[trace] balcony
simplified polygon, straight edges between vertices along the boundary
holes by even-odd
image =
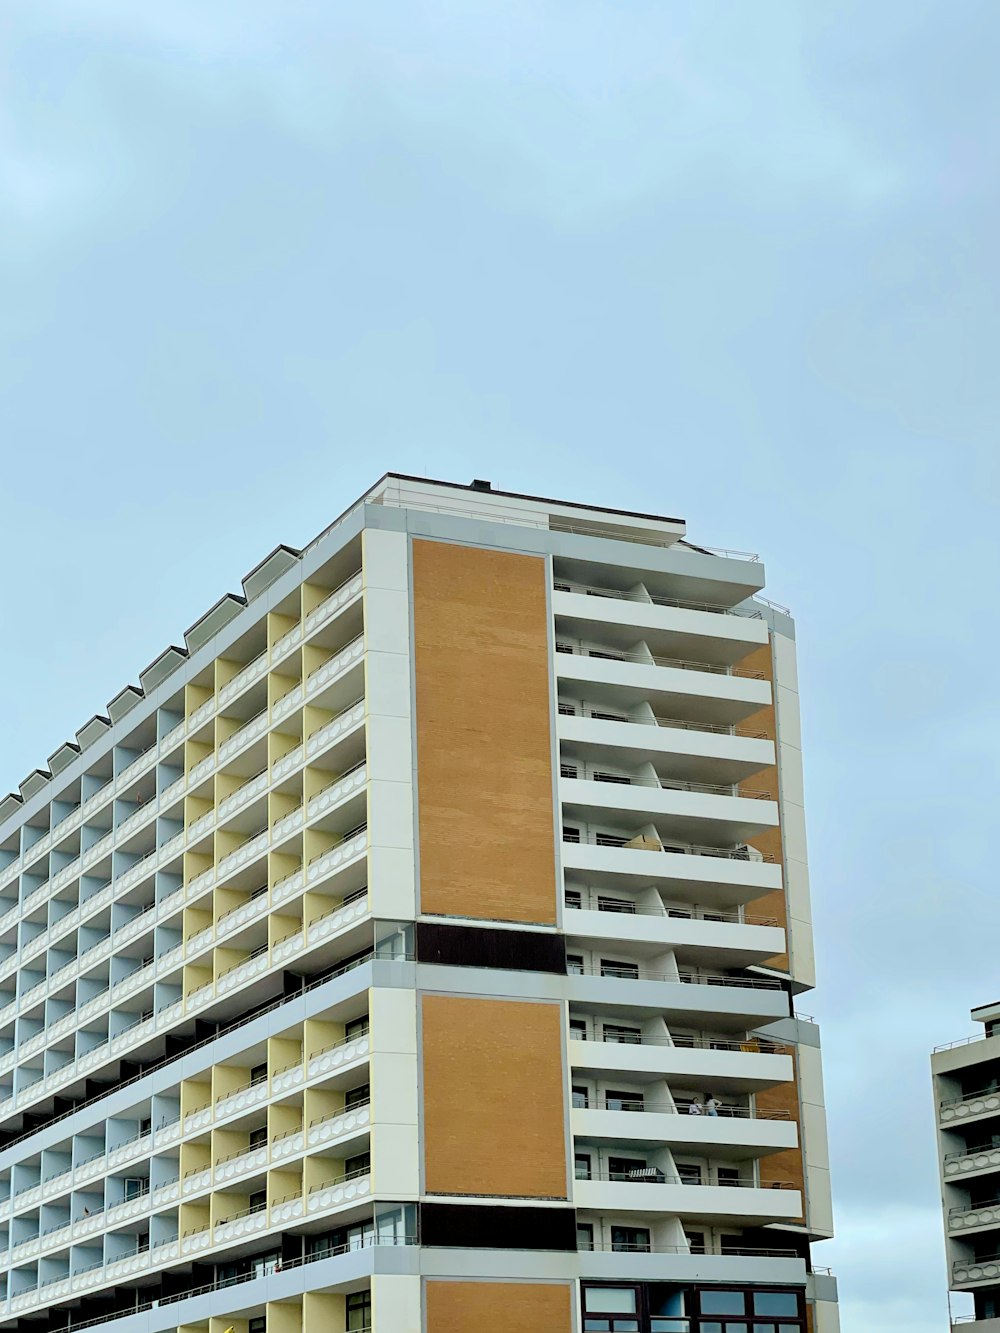
[[[561,852],[563,869],[579,873],[587,883],[600,888],[619,888],[632,893],[651,884],[661,885],[667,897],[727,907],[745,903],[782,888],[782,870],[776,862],[742,843],[729,847],[677,842],[668,844],[641,834],[633,837],[580,832],[563,838]]]
[[[658,665],[650,660],[634,661],[557,653],[555,665],[561,693],[579,696],[598,708],[622,712],[645,705],[655,713],[696,722],[734,725],[772,703],[771,684],[756,673],[734,674],[705,663],[677,660],[668,665]]]
[[[608,1141],[651,1149],[667,1143],[672,1150],[730,1160],[744,1160],[761,1157],[798,1146],[797,1126],[786,1114],[755,1112],[749,1108],[726,1107],[726,1114],[713,1117],[687,1114],[672,1103],[642,1100],[625,1103],[618,1098],[610,1103],[603,1099],[585,1108],[574,1107],[571,1113],[571,1127],[576,1141]],[[615,1109],[623,1105],[629,1109]]]
[[[644,1037],[640,1042],[603,1041],[571,1039],[569,1046],[570,1067],[604,1078],[620,1075],[639,1075],[643,1081],[663,1078],[694,1086],[708,1086],[723,1094],[740,1094],[760,1091],[791,1081],[794,1076],[792,1059],[778,1047],[757,1038],[727,1041],[723,1039],[693,1039],[686,1044]]]
[[[667,1214],[714,1223],[732,1222],[745,1226],[764,1225],[771,1222],[794,1221],[801,1216],[801,1194],[779,1182],[745,1180],[724,1185],[683,1183],[679,1176],[669,1176],[650,1167],[648,1175],[641,1179],[616,1177],[605,1174],[586,1180],[574,1180],[573,1201],[578,1209],[608,1213]]]
[[[983,1175],[992,1172],[1000,1171],[1000,1146],[970,1149],[966,1151],[947,1154],[943,1159],[943,1177],[947,1180]]]
[[[557,731],[563,757],[581,764],[593,756],[601,760],[627,766],[645,763],[668,768],[679,779],[731,784],[742,781],[775,764],[774,744],[765,733],[751,724],[729,725],[695,722],[654,713],[618,714],[569,700],[561,700],[558,708]]]
[[[719,663],[736,662],[767,642],[767,629],[760,608],[752,605],[738,609],[713,602],[673,598],[641,591],[635,593],[558,579],[554,583],[552,606],[560,634],[582,637],[599,634],[602,640],[627,650],[640,637],[650,642],[656,652],[667,651],[680,657],[702,658]]]
[[[1000,1228],[1000,1198],[995,1198],[976,1205],[969,1205],[950,1208],[947,1215],[948,1232],[956,1237],[964,1233]]]
[[[669,1013],[674,1023],[699,1027],[708,1015],[715,1023],[726,1022],[743,1029],[789,1017],[789,997],[779,982],[772,978],[703,973],[692,976],[650,969],[636,963],[602,962],[571,966],[567,981],[567,993],[571,1001],[598,1008],[615,1004],[650,1012]]]
[[[939,1104],[939,1121],[943,1126],[966,1121],[984,1120],[992,1116],[1000,1116],[1000,1090],[991,1089],[955,1098],[941,1100]]]
[[[952,1265],[952,1287],[957,1288],[972,1288],[985,1285],[992,1286],[1000,1284],[1000,1253],[994,1253],[980,1260],[970,1259],[955,1260]]]
[[[584,939],[617,941],[632,947],[632,952],[660,952],[667,948],[679,951],[685,960],[697,966],[739,967],[762,962],[785,951],[785,933],[774,918],[694,909],[689,912],[644,906],[626,899],[612,897],[592,888],[566,888],[564,927],[568,936]]]
[[[587,770],[564,760],[561,764],[559,788],[565,817],[592,823],[610,820],[614,822],[638,822],[641,817],[655,823],[663,838],[696,843],[741,843],[778,826],[778,809],[774,794],[766,788],[737,790],[731,785],[698,783],[659,776],[627,776],[598,769]]]

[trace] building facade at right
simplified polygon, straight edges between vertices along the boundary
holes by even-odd
[[[1000,1000],[971,1010],[972,1021],[985,1025],[983,1034],[937,1048],[931,1056],[949,1284],[951,1292],[970,1293],[974,1304],[973,1320],[964,1315],[952,1322],[965,1333],[1000,1333]]]

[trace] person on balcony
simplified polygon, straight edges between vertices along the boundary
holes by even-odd
[[[715,1098],[713,1094],[708,1094],[705,1105],[705,1114],[715,1117],[719,1116],[720,1112],[719,1108],[720,1104]]]

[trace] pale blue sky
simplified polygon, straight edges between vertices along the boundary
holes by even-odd
[[[812,862],[821,988],[804,1006],[823,1018],[839,1239],[816,1250],[840,1274],[844,1333],[942,1333],[946,1290],[927,1063],[930,1046],[968,1031],[968,1007],[997,997],[995,613],[1000,467],[997,448],[998,8],[989,2],[732,0],[337,3],[333,0],[6,0],[0,12],[0,427],[4,578],[0,789],[13,787],[277,543],[303,544],[387,468],[686,516],[697,539],[764,553],[772,597],[792,604],[799,624]]]

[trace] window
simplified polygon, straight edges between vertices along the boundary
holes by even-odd
[[[149,1190],[149,1178],[133,1177],[124,1179],[124,1201],[130,1201],[136,1199],[148,1194]]]
[[[698,1231],[686,1231],[685,1235],[691,1254],[706,1254],[706,1237],[704,1232]]]
[[[649,1229],[613,1226],[611,1230],[611,1240],[612,1250],[618,1252],[650,1252],[650,1234]]]
[[[251,1129],[248,1134],[248,1144],[250,1151],[267,1145],[268,1138],[267,1124]]]
[[[574,1160],[575,1166],[575,1179],[580,1180],[588,1180],[592,1179],[591,1158],[590,1154],[583,1154],[577,1153]]]
[[[584,975],[584,960],[582,955],[567,954],[566,959],[567,975]]]
[[[584,1086],[577,1085],[572,1087],[572,1107],[576,1109],[586,1109],[589,1104],[589,1096],[588,1089]]]
[[[611,1042],[625,1044],[641,1044],[642,1036],[642,1029],[609,1024],[603,1024],[603,1033],[605,1042]]]
[[[702,1182],[702,1169],[700,1165],[688,1163],[676,1163],[676,1167],[679,1178],[682,1184],[689,1185],[700,1185]]]
[[[350,1041],[367,1034],[369,1030],[369,1016],[365,1015],[361,1017],[345,1024],[345,1041]]]
[[[738,1168],[720,1167],[717,1170],[717,1181],[718,1185],[723,1186],[738,1187],[741,1182],[740,1172]]]
[[[631,979],[638,979],[639,973],[639,967],[637,963],[617,960],[602,959],[600,964],[602,977],[613,977]]]
[[[576,890],[566,890],[564,894],[564,906],[568,909],[581,910],[583,905],[581,892]]]
[[[596,838],[596,845],[602,847],[623,848],[629,840],[624,835],[616,835],[604,833],[597,833]]]
[[[345,1095],[345,1110],[355,1107],[365,1105],[370,1101],[370,1085],[366,1083],[355,1088],[348,1090]]]
[[[581,841],[581,832],[579,828],[567,826],[563,826],[562,835],[564,841],[579,844]]]
[[[636,905],[633,901],[599,894],[598,901],[598,910],[605,912],[614,912],[626,914],[636,914]]]
[[[570,1019],[569,1023],[570,1035],[571,1039],[576,1040],[587,1040],[587,1028],[586,1021],[581,1019]]]
[[[252,1192],[249,1195],[249,1212],[254,1213],[263,1211],[266,1207],[267,1197],[266,1189]]]
[[[641,1112],[644,1108],[644,1101],[642,1092],[620,1091],[609,1091],[605,1094],[605,1106],[607,1110],[618,1111]]]
[[[587,1288],[586,1299],[586,1312],[636,1313],[638,1308],[637,1295],[635,1288]]]
[[[151,1132],[151,1118],[145,1118],[140,1120],[139,1125],[139,1135],[142,1136]]]
[[[624,1180],[637,1178],[636,1173],[645,1172],[647,1168],[646,1160],[611,1156],[608,1160],[608,1175],[613,1180]]]
[[[800,1313],[798,1293],[788,1291],[782,1292],[776,1291],[754,1291],[753,1296],[753,1311],[755,1315],[776,1315],[797,1317]]]
[[[136,1238],[136,1253],[146,1253],[149,1249],[150,1233],[148,1231],[137,1233]]]
[[[349,1177],[362,1175],[370,1172],[371,1164],[370,1153],[366,1153],[368,1152],[345,1159],[345,1175]]]
[[[280,1263],[281,1257],[280,1251],[275,1250],[263,1255],[256,1256],[250,1260],[251,1270],[256,1278],[273,1273]]]
[[[595,771],[593,774],[593,780],[601,782],[624,785],[631,785],[631,778],[626,776],[611,773],[604,771]]]
[[[252,1086],[257,1085],[267,1080],[267,1063],[263,1062],[251,1068],[250,1073],[250,1083]]]
[[[266,1333],[266,1316],[256,1316],[248,1320],[248,1333]]]
[[[592,1224],[584,1224],[578,1223],[576,1228],[577,1236],[577,1249],[583,1251],[591,1251],[594,1247],[594,1229]]]
[[[370,1329],[372,1322],[372,1300],[370,1290],[348,1294],[346,1301],[346,1331]]]
[[[740,1290],[711,1289],[703,1289],[700,1294],[700,1309],[702,1314],[743,1315],[746,1309],[745,1292]]]
[[[576,779],[578,776],[578,765],[562,762],[560,765],[560,777],[568,779]]]
[[[628,722],[629,719],[624,714],[612,713],[595,709],[591,711],[590,716],[595,720],[605,720],[615,722]]]

